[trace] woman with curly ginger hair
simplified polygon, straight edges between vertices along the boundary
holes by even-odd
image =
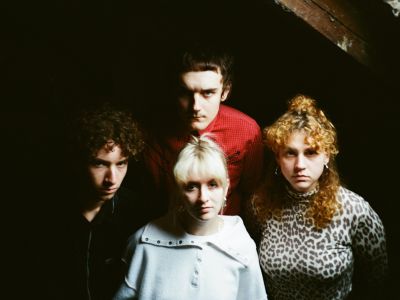
[[[335,163],[335,157],[338,153],[337,138],[335,127],[326,117],[323,111],[316,106],[316,101],[304,95],[298,95],[289,102],[289,109],[272,125],[264,129],[265,144],[272,152],[275,157],[275,163],[266,174],[266,180],[252,198],[252,205],[261,229],[259,252],[260,263],[265,276],[268,293],[271,299],[321,299],[325,300],[344,299],[349,296],[352,289],[353,273],[355,261],[372,287],[383,280],[387,265],[387,259],[384,229],[380,218],[362,197],[342,186]]]

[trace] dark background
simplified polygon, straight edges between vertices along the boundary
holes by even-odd
[[[5,206],[2,210],[6,242],[2,246],[7,250],[6,263],[11,264],[7,278],[16,285],[27,284],[37,270],[29,270],[31,247],[35,247],[35,223],[46,222],[46,215],[48,205],[56,203],[63,191],[58,189],[59,183],[66,179],[62,175],[63,136],[62,129],[71,112],[83,106],[112,98],[115,102],[126,105],[143,121],[153,121],[154,112],[165,100],[164,62],[179,43],[188,39],[200,39],[204,42],[221,43],[227,46],[236,57],[235,84],[228,104],[242,110],[257,120],[263,128],[285,111],[287,99],[299,92],[308,94],[316,99],[337,127],[341,151],[338,158],[338,165],[345,184],[352,190],[363,196],[381,216],[386,229],[390,263],[390,282],[385,299],[389,299],[395,283],[399,280],[399,265],[397,238],[399,234],[398,218],[399,160],[398,148],[400,107],[399,102],[399,54],[400,20],[391,14],[389,6],[379,3],[370,18],[371,30],[380,67],[373,71],[360,64],[302,21],[271,1],[148,1],[146,5],[136,1],[71,1],[19,1],[3,10],[7,13],[1,31],[0,68],[2,86],[0,90],[1,107],[3,202]],[[26,289],[13,289],[19,295],[30,292]],[[69,185],[72,190],[76,184],[70,181]]]

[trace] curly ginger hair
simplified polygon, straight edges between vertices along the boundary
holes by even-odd
[[[297,95],[289,101],[288,110],[269,127],[264,128],[263,132],[265,145],[277,156],[280,149],[286,145],[291,134],[297,131],[303,131],[306,135],[306,143],[315,149],[319,153],[323,152],[327,154],[330,159],[326,168],[319,179],[319,189],[317,193],[313,195],[309,208],[306,214],[313,219],[316,228],[324,228],[331,222],[335,214],[341,211],[342,208],[337,198],[337,193],[341,183],[339,177],[334,158],[338,153],[337,136],[335,127],[327,118],[322,110],[317,107],[314,99],[304,95]],[[285,204],[286,194],[285,187],[288,183],[282,175],[277,176],[274,172],[277,164],[273,164],[267,171],[265,181],[252,198],[252,205],[258,221],[262,224],[268,218],[274,216],[279,217],[282,209]]]

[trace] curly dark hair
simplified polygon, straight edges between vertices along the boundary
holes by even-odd
[[[98,150],[105,146],[110,150],[115,146],[119,146],[123,154],[129,158],[133,158],[137,160],[144,147],[144,143],[142,133],[137,123],[133,118],[130,112],[118,109],[108,103],[104,103],[99,108],[81,111],[73,121],[71,130],[69,133],[69,146],[74,154],[84,160],[89,159],[96,155]]]

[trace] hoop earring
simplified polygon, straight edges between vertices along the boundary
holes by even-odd
[[[328,171],[329,168],[328,163],[325,163],[324,166]]]

